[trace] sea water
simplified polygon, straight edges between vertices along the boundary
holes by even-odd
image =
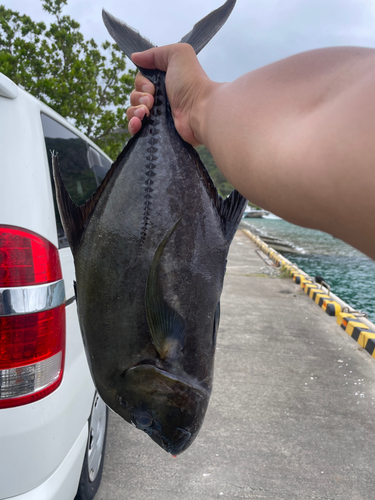
[[[321,275],[331,287],[332,292],[355,309],[367,312],[370,320],[375,322],[375,261],[344,242],[326,233],[294,225],[271,215],[269,218],[257,219],[244,219],[252,232],[260,236],[271,236],[291,245],[296,253],[282,252],[288,260],[294,263],[301,269],[311,276]]]

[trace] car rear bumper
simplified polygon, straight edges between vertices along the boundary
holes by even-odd
[[[19,496],[12,497],[12,500],[67,500],[74,499],[77,490],[87,444],[88,434],[88,424],[86,423],[79,436],[71,449],[62,463],[58,468],[49,478],[36,488]]]

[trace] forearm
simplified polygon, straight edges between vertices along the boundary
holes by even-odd
[[[357,220],[369,213],[375,214],[375,176],[373,172],[375,157],[375,51],[370,49],[338,48],[314,51],[292,57],[252,72],[229,84],[214,84],[199,107],[201,116],[195,116],[197,138],[206,145],[211,152],[219,168],[233,185],[252,201],[292,222],[330,232],[375,257],[374,239],[362,234]],[[375,234],[375,224],[370,223],[366,228]]]

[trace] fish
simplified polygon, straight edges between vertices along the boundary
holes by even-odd
[[[149,117],[144,118],[141,129],[126,145],[91,198],[77,207],[69,196],[60,173],[57,154],[53,153],[53,172],[59,210],[65,232],[73,254],[76,277],[75,287],[79,321],[88,362],[95,385],[104,402],[126,421],[141,430],[166,451],[175,456],[186,450],[193,442],[202,426],[212,389],[214,360],[220,315],[220,301],[229,247],[243,214],[247,200],[235,189],[224,201],[220,196],[196,150],[179,136],[174,126],[165,86],[165,72],[138,68],[155,86],[155,102]],[[223,5],[200,21],[181,41],[192,45],[197,54],[223,25],[234,6],[236,0],[227,0]],[[134,30],[103,10],[104,22],[115,41],[129,58],[134,51],[146,50],[153,45]]]

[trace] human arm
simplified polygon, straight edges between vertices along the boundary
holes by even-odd
[[[216,83],[211,81],[203,71],[191,50],[181,44],[151,50],[134,56],[134,61],[140,66],[167,70],[167,90],[177,130],[183,138],[194,145],[202,143],[210,150],[218,167],[230,182],[245,196],[253,202],[293,223],[329,232],[375,258],[375,84],[375,51],[371,49],[347,48],[320,49],[296,55],[248,73],[230,83]],[[130,119],[138,101],[134,96],[129,113]]]

